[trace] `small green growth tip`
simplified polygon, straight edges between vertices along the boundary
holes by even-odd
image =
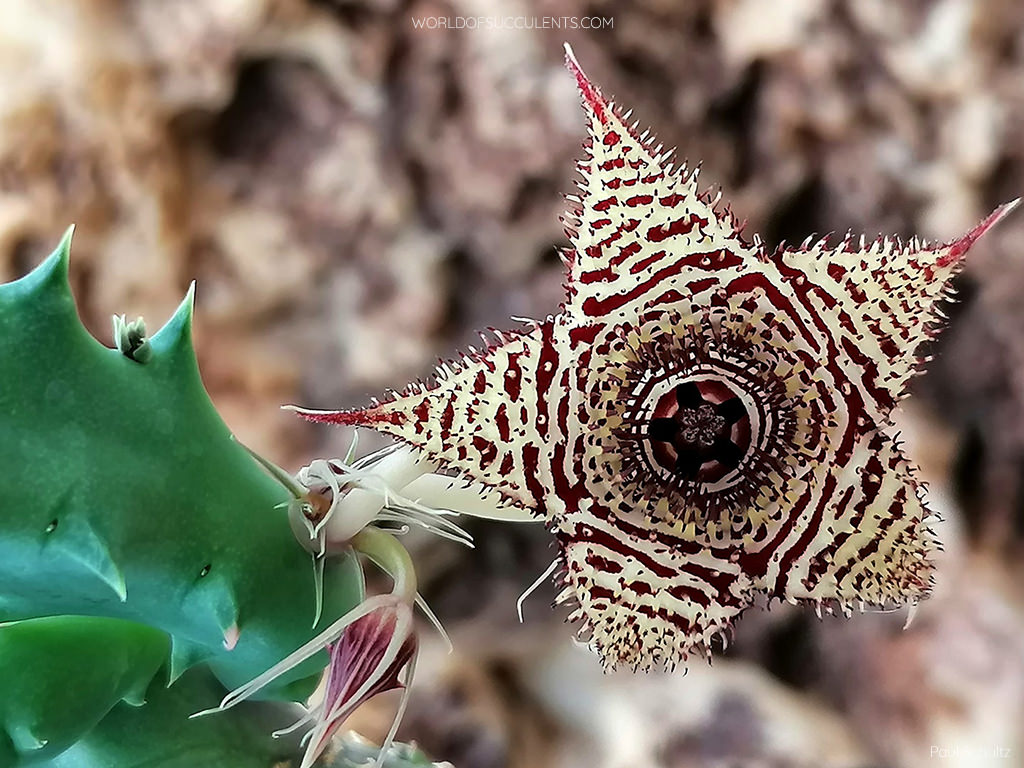
[[[114,315],[112,319],[114,343],[117,349],[128,358],[140,363],[145,363],[152,357],[152,351],[146,332],[145,322],[141,316],[132,322],[127,321],[125,315]]]

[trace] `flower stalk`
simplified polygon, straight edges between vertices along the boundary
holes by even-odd
[[[436,473],[437,465],[409,446],[393,446],[356,459],[356,438],[344,459],[316,459],[293,476],[257,454],[250,452],[293,496],[287,507],[294,534],[313,559],[317,595],[314,627],[321,614],[323,567],[327,557],[353,551],[375,564],[393,579],[391,592],[369,598],[307,643],[261,675],[225,696],[219,706],[198,715],[226,710],[252,696],[282,674],[322,650],[329,651],[329,663],[320,687],[303,717],[276,736],[313,724],[305,738],[306,750],[301,768],[309,768],[324,751],[349,716],[370,698],[393,689],[403,691],[396,717],[378,758],[378,766],[394,738],[408,700],[408,687],[414,673],[417,647],[413,612],[417,605],[451,646],[447,634],[418,591],[414,566],[407,551],[396,538],[414,526],[471,547],[472,537],[449,518],[459,513],[499,520],[533,520],[528,512],[496,503],[493,496],[456,479]]]

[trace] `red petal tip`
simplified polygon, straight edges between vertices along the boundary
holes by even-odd
[[[938,260],[937,265],[941,267],[946,267],[960,260],[979,238],[1011,212],[1020,204],[1022,198],[1018,198],[999,207],[969,232],[951,244],[948,253]]]
[[[606,113],[607,105],[599,90],[589,79],[580,66],[569,43],[564,43],[566,66],[576,79],[578,87],[585,102],[593,112],[595,116],[603,125],[606,121]]]
[[[282,409],[294,411],[302,418],[310,422],[321,423],[343,426],[364,426],[371,427],[382,424],[399,425],[405,420],[401,413],[392,411],[383,411],[379,408],[330,411],[312,410],[286,404]]]

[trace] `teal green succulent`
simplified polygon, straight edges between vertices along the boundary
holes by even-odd
[[[0,768],[51,759],[70,747],[53,765],[129,765],[112,757],[124,744],[104,736],[109,718],[138,731],[138,744],[170,744],[157,732],[185,727],[151,715],[157,700],[176,716],[215,705],[224,694],[263,673],[363,600],[362,575],[356,557],[342,552],[323,564],[322,619],[318,607],[318,582],[308,554],[292,532],[287,508],[294,497],[235,440],[213,407],[201,381],[191,339],[193,296],[191,289],[169,323],[148,339],[142,323],[115,322],[117,349],[96,341],[80,323],[68,283],[69,232],[55,252],[30,274],[0,289],[0,553]],[[329,659],[323,650],[285,672],[259,691],[259,698],[298,702],[311,694]],[[217,730],[224,745],[228,728],[204,723],[191,728]],[[203,720],[228,723],[238,710]],[[184,765],[171,757],[145,765]],[[204,765],[243,765],[239,762],[213,762]]]

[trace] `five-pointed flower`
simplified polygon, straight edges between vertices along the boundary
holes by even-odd
[[[558,314],[518,332],[500,333],[481,351],[444,366],[431,384],[417,383],[363,410],[302,412],[309,420],[372,427],[412,445],[422,460],[468,479],[495,508],[518,507],[544,517],[559,544],[563,601],[576,605],[574,615],[607,665],[674,664],[693,652],[703,653],[759,595],[844,609],[857,604],[914,603],[930,591],[933,540],[921,487],[890,432],[890,414],[918,367],[917,348],[933,331],[936,307],[969,247],[1012,207],[1003,206],[966,235],[944,246],[864,238],[767,249],[757,237],[747,243],[731,213],[698,187],[697,169],[680,168],[590,82],[569,51],[566,60],[580,87],[589,127],[579,197],[570,197],[567,296]]]

